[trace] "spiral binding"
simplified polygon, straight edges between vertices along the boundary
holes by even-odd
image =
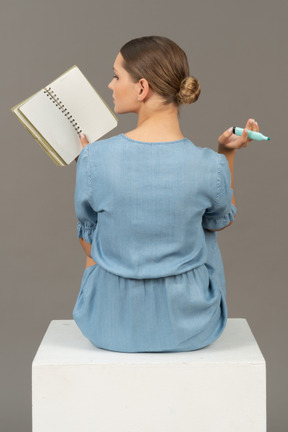
[[[62,101],[58,100],[61,98],[58,98],[56,93],[50,87],[46,89],[45,88],[44,92],[48,98],[49,96],[51,101],[52,99],[52,102],[56,104],[56,105],[62,112],[65,115],[72,125],[77,133],[78,134],[80,134],[82,131],[81,127],[78,124],[67,109],[62,102]]]

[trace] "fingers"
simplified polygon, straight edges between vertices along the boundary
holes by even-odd
[[[219,144],[223,145],[232,134],[233,132],[233,127],[230,127],[230,128],[226,130],[223,134],[219,136],[218,141]]]
[[[252,139],[248,139],[248,130],[246,126],[241,136],[241,141],[240,148],[245,147],[246,147],[251,140]]]
[[[252,128],[253,131],[259,132],[259,126],[257,122],[258,121],[254,121]]]
[[[253,125],[254,119],[250,118],[250,120],[249,118],[246,124],[245,128],[250,129],[251,129],[252,125]]]
[[[249,138],[248,140],[248,130],[246,127],[243,131],[241,136],[234,135],[233,137],[233,141],[231,140],[229,140],[231,141],[226,143],[226,147],[229,148],[237,150],[239,150],[242,148],[247,146],[250,140]]]
[[[241,147],[245,147],[249,144],[248,143],[252,141],[252,139],[249,139],[248,136],[248,130],[259,132],[259,126],[255,119],[250,118],[247,122],[244,130],[241,137],[242,139],[242,143],[243,143]]]
[[[79,135],[82,147],[83,148],[89,144],[89,142],[85,134],[84,133],[80,133],[80,135]],[[78,161],[78,157],[79,157],[78,155],[75,159],[76,163]]]
[[[80,134],[80,138],[81,144],[83,148],[87,145],[89,144],[89,142],[85,134],[83,132],[81,133]]]
[[[259,126],[256,120],[254,119],[248,119],[248,120],[245,127],[246,128],[250,130],[251,130],[259,132]]]

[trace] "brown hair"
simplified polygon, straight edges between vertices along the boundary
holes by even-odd
[[[197,79],[189,75],[189,69],[187,57],[184,51],[174,42],[166,37],[154,36],[147,36],[134,39],[126,43],[120,50],[120,52],[124,60],[122,65],[125,70],[131,75],[132,79],[136,82],[143,78],[147,80],[151,89],[163,97],[164,104],[174,103],[178,106],[181,104],[190,104],[196,101],[200,94],[200,85]]]

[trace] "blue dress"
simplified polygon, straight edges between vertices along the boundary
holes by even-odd
[[[223,332],[227,319],[226,292],[223,264],[217,242],[217,232],[209,231],[223,228],[233,221],[236,209],[231,202],[233,193],[229,167],[226,157],[208,148],[199,148],[189,138],[167,142],[143,142],[130,139],[122,133],[111,138],[100,140],[88,145],[81,151],[77,164],[75,195],[78,237],[92,244],[91,255],[96,264],[85,269],[79,293],[73,312],[73,318],[84,335],[97,347],[120,352],[167,352],[196,350],[213,343]]]

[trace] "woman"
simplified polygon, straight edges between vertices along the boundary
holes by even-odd
[[[114,63],[114,76],[108,87],[112,90],[116,113],[135,112],[138,116],[138,125],[133,131],[89,144],[85,136],[81,138],[83,148],[78,159],[75,195],[75,207],[78,220],[78,237],[87,256],[87,263],[73,315],[75,321],[85,336],[98,348],[123,352],[151,352],[188,351],[202,348],[214,342],[224,330],[227,319],[225,282],[222,261],[217,242],[217,231],[232,224],[236,210],[233,192],[233,163],[236,150],[248,145],[247,129],[260,130],[253,118],[248,121],[242,136],[236,137],[230,128],[219,137],[219,152],[195,146],[180,130],[178,115],[180,105],[195,102],[200,95],[200,86],[196,78],[190,76],[186,55],[180,47],[167,38],[152,36],[132,40],[122,47]]]

